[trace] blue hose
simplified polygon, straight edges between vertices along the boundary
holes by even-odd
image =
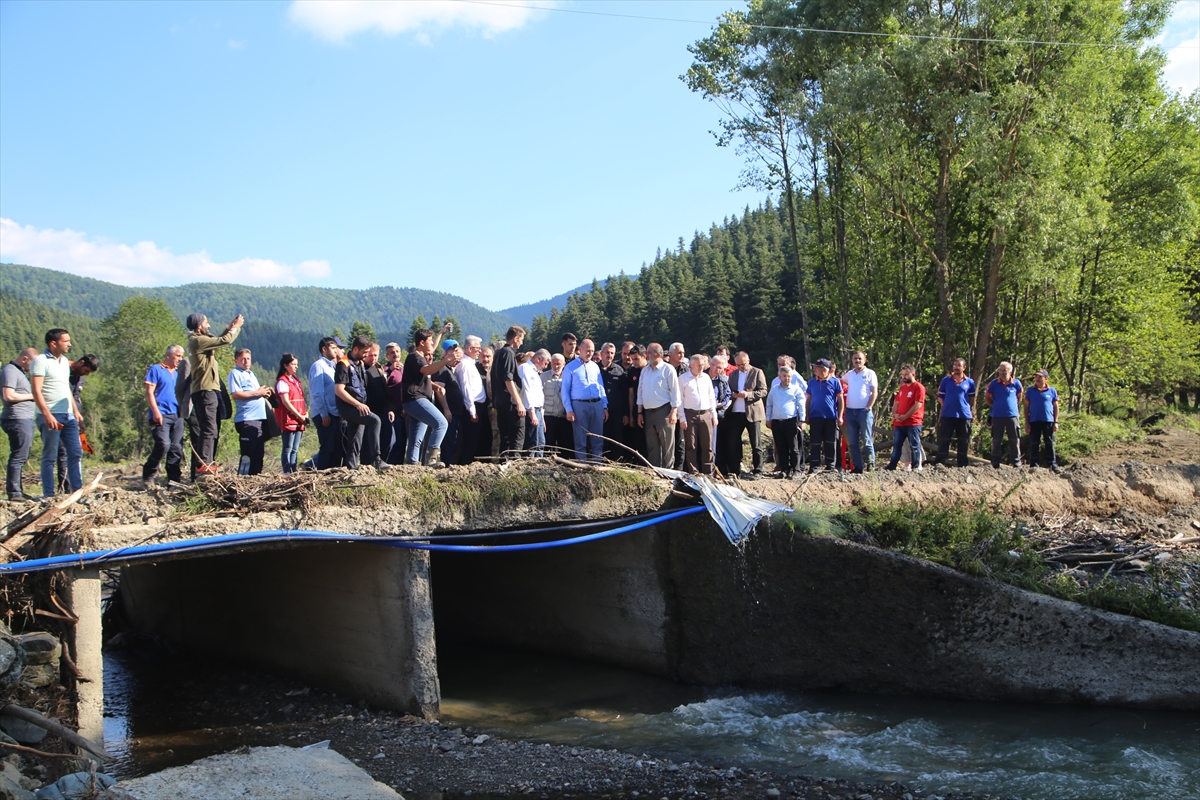
[[[241,533],[181,541],[128,547],[90,553],[70,554],[0,565],[0,574],[14,574],[62,569],[78,569],[115,562],[121,564],[157,559],[165,555],[196,551],[221,550],[240,544],[255,544],[285,542],[364,543],[438,552],[516,552],[567,546],[619,535],[673,519],[705,511],[705,506],[693,506],[683,509],[645,515],[636,522],[611,529],[581,536],[551,541],[504,545],[465,545],[439,544],[427,541],[428,537],[374,537],[305,530],[278,530]],[[493,536],[521,534],[526,535],[537,532],[551,533],[557,530],[577,528],[577,523],[561,527],[532,530],[497,532],[488,535]]]

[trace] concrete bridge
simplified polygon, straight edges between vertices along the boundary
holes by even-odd
[[[598,541],[528,552],[431,553],[367,542],[280,541],[234,544],[236,550],[166,553],[160,561],[129,563],[121,569],[121,600],[134,627],[184,647],[263,665],[382,706],[434,719],[440,712],[436,641],[488,643],[613,664],[693,684],[830,689],[1000,701],[1092,703],[1138,707],[1200,710],[1200,635],[1045,597],[883,550],[764,523],[737,549],[712,520],[702,513]],[[94,568],[74,572],[73,593],[79,668],[90,677],[102,675],[99,580]],[[586,504],[450,522],[465,532],[517,527],[538,516],[561,520],[605,516]],[[204,534],[301,528],[285,511],[205,525]],[[99,731],[103,688],[95,681],[80,685],[80,732]],[[681,501],[660,487],[622,511],[639,512]],[[361,517],[347,526],[372,535],[414,535],[412,522],[364,531]],[[308,511],[303,522],[334,531],[339,510]]]

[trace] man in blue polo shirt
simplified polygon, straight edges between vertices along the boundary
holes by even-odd
[[[573,370],[564,369],[562,377],[561,398],[566,414],[566,419],[573,424],[576,459],[583,461],[588,460],[601,461],[603,448],[603,426],[608,417],[606,392],[604,386],[604,378],[600,365],[592,361],[594,342],[590,339],[584,339],[580,344],[577,362]]]
[[[959,358],[954,360],[951,374],[944,377],[940,383],[937,395],[941,408],[938,424],[937,436],[938,442],[935,464],[946,465],[951,439],[957,439],[957,465],[964,468],[968,463],[968,451],[973,417],[972,408],[976,394],[976,386],[974,380],[965,374],[966,360]]]
[[[264,425],[268,411],[267,398],[272,392],[271,387],[261,387],[251,368],[252,354],[248,348],[240,348],[235,353],[235,368],[227,375],[227,383],[231,398],[238,404],[234,418],[235,428],[239,436],[240,461],[238,475],[258,475],[262,470],[265,444]]]
[[[814,377],[809,380],[806,392],[807,417],[810,434],[810,472],[817,472],[823,460],[825,471],[834,470],[835,448],[835,435],[844,418],[845,401],[841,381],[834,375],[831,361],[819,358],[813,365]]]
[[[1059,400],[1057,390],[1048,384],[1048,372],[1040,369],[1035,375],[1033,386],[1028,388],[1025,394],[1026,420],[1029,430],[1030,439],[1029,464],[1034,467],[1048,467],[1056,473],[1061,471],[1056,462],[1055,441],[1058,428]],[[1041,445],[1043,441],[1045,445],[1045,456],[1041,457]]]
[[[989,406],[992,438],[992,448],[991,461],[993,468],[999,468],[1001,462],[1002,440],[1007,436],[1009,447],[1009,463],[1015,467],[1019,467],[1021,462],[1019,436],[1020,438],[1019,410],[1023,389],[1021,382],[1014,377],[1012,363],[1005,361],[999,365],[996,378],[989,384],[985,396],[985,403]]]
[[[143,466],[142,476],[143,488],[150,489],[164,456],[168,481],[181,482],[182,443],[184,431],[184,420],[178,413],[179,409],[176,390],[178,366],[184,355],[183,346],[171,345],[166,350],[162,362],[151,366],[147,371],[144,382],[148,406],[149,422],[154,443],[151,453]]]

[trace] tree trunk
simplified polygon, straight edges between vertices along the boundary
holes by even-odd
[[[987,361],[990,350],[991,339],[997,315],[998,293],[1002,264],[1007,245],[1004,226],[995,226],[993,230],[987,253],[986,279],[984,299],[980,317],[980,324],[975,342],[974,364],[972,370],[972,376],[979,385],[987,371]]]
[[[948,228],[949,222],[949,189],[951,152],[948,146],[942,145],[939,154],[939,170],[935,200],[935,220],[933,265],[937,286],[939,305],[939,319],[942,335],[942,356],[944,370],[949,373],[956,355],[956,347],[953,316],[953,296],[950,284]]]
[[[786,145],[782,150],[782,163],[787,207],[789,230],[793,253],[793,264],[797,283],[798,297],[801,315],[802,339],[805,363],[810,363],[810,348],[808,326],[807,303],[806,299],[796,220],[793,182]],[[784,124],[781,120],[780,125]]]

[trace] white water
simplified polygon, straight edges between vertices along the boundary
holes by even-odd
[[[629,672],[564,659],[475,653],[469,664],[443,670],[443,719],[512,737],[640,752],[715,765],[744,767],[875,782],[898,780],[929,792],[965,792],[1040,800],[1179,800],[1200,798],[1200,715],[1083,707],[1013,705],[806,692],[703,691]]]

